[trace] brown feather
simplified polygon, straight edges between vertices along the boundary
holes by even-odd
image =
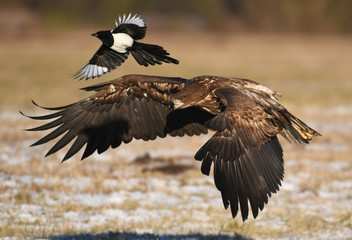
[[[112,81],[98,84],[82,89],[88,91],[95,91],[94,95],[70,105],[54,108],[43,108],[54,113],[35,117],[27,116],[35,120],[51,120],[51,122],[28,130],[32,131],[53,130],[32,145],[40,145],[57,138],[61,137],[46,155],[54,153],[73,142],[63,160],[67,160],[86,145],[82,159],[95,152],[102,153],[110,147],[117,148],[122,142],[127,143],[134,139],[152,140],[157,137],[207,134],[209,128],[217,132],[201,147],[195,155],[196,160],[202,161],[201,170],[203,174],[209,175],[213,163],[214,182],[221,194],[225,209],[229,207],[234,218],[240,209],[243,221],[248,218],[250,208],[254,219],[268,202],[268,198],[279,189],[284,173],[283,151],[276,135],[281,134],[298,142],[307,143],[315,136],[321,135],[287,111],[277,100],[278,93],[251,80],[210,76],[201,76],[190,79],[137,75],[127,75]]]
[[[282,149],[277,139],[276,134],[285,133],[300,142],[308,143],[311,137],[319,134],[287,111],[276,99],[277,93],[266,87],[250,80],[209,76],[197,77],[186,83],[185,88],[172,96],[172,100],[177,103],[179,109],[197,106],[215,115],[203,124],[210,129],[217,131],[213,137],[207,141],[195,155],[195,159],[203,161],[201,171],[208,176],[212,162],[214,162],[214,178],[216,186],[221,191],[225,209],[230,205],[233,217],[237,214],[239,203],[243,220],[248,218],[248,202],[250,203],[254,219],[258,214],[258,210],[262,210],[272,193],[277,192],[283,178],[283,158]]]

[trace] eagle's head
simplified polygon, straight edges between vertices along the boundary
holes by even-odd
[[[181,96],[179,97],[172,97],[170,100],[169,105],[169,109],[171,110],[187,108],[187,107],[192,106],[193,102],[185,96]]]

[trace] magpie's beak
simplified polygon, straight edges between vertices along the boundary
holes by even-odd
[[[91,33],[91,36],[98,37],[98,34],[97,33],[93,33],[92,35]]]

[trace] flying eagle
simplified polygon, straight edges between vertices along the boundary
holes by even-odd
[[[101,46],[85,66],[82,67],[74,76],[75,78],[86,79],[98,77],[117,68],[119,66],[125,61],[130,53],[140,65],[147,66],[149,65],[162,64],[161,62],[178,64],[179,61],[169,56],[169,53],[160,46],[151,44],[141,43],[136,41],[144,38],[146,33],[146,25],[143,19],[139,16],[130,14],[127,16],[119,17],[119,22],[115,21],[116,27],[112,30],[99,31],[91,35],[99,38],[102,42]]]
[[[52,120],[48,123],[28,130],[39,131],[56,128],[31,146],[36,146],[62,136],[48,152],[46,156],[56,152],[74,140],[62,161],[67,160],[75,154],[86,144],[82,159],[86,158],[96,151],[100,154],[110,147],[117,148],[122,142],[128,143],[133,139],[153,140],[158,137],[206,134],[210,130],[215,131],[214,135],[201,147],[195,155],[196,160],[202,161],[201,172],[208,176],[212,163],[216,188],[220,191],[225,209],[230,208],[234,219],[240,209],[243,221],[247,219],[250,205],[254,219],[258,216],[258,211],[263,209],[271,194],[278,191],[284,176],[284,168],[283,151],[276,134],[282,134],[286,139],[307,144],[313,137],[320,134],[295,117],[276,100],[278,93],[253,81],[245,79],[210,76],[199,76],[191,79],[138,75],[126,75],[114,80],[84,88],[83,90],[97,92],[89,97],[69,105],[55,108],[40,107],[55,112],[41,116],[27,116],[36,120]]]

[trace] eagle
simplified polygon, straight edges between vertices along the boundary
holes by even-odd
[[[209,175],[212,164],[215,185],[221,194],[225,209],[230,208],[234,219],[240,210],[243,221],[247,220],[250,208],[254,219],[268,202],[268,198],[279,190],[284,174],[283,150],[278,139],[278,134],[299,143],[308,143],[315,136],[321,135],[293,115],[277,101],[278,93],[252,80],[214,76],[198,76],[191,79],[141,75],[126,75],[117,79],[83,88],[83,90],[96,92],[90,96],[71,104],[59,107],[40,107],[51,112],[40,116],[26,116],[35,120],[51,120],[45,124],[26,130],[33,131],[53,130],[51,132],[30,146],[44,144],[54,139],[59,138],[45,156],[51,155],[72,142],[62,161],[69,159],[85,146],[82,159],[86,158],[96,151],[100,154],[110,147],[115,148],[134,139],[152,140],[169,136],[199,135],[214,131],[214,135],[195,153],[195,159],[201,162],[201,173]]]
[[[148,65],[163,64],[161,62],[178,64],[179,61],[169,56],[170,54],[160,46],[152,44],[143,43],[136,41],[144,38],[146,34],[146,25],[144,20],[139,16],[130,14],[126,17],[125,13],[122,18],[119,15],[119,22],[115,21],[116,27],[112,30],[99,31],[91,35],[94,36],[101,40],[102,44],[87,64],[82,67],[77,73],[73,75],[75,78],[86,79],[98,77],[117,68],[119,66],[125,61],[130,53],[140,65],[147,67]]]

